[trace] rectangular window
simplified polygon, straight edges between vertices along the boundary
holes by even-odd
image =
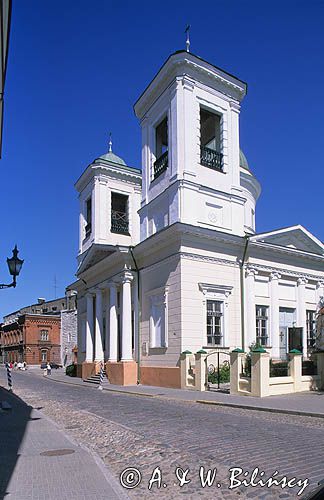
[[[262,346],[267,346],[268,344],[268,308],[267,306],[263,306],[257,305],[256,308],[256,343]]]
[[[223,345],[223,302],[211,300],[207,300],[207,344],[213,346],[219,346]]]
[[[91,196],[86,202],[86,219],[85,234],[85,238],[87,238],[90,236],[92,227],[91,222],[92,224],[92,201]]]
[[[128,206],[128,196],[122,194],[111,192],[111,232],[123,234],[129,234],[129,229]]]
[[[200,113],[200,145],[201,149],[200,154],[200,163],[204,166],[221,171],[223,170],[223,156],[221,152],[221,116],[201,108]]]
[[[310,348],[314,348],[315,346],[316,334],[316,313],[315,311],[307,310],[306,312],[306,316],[307,336],[307,347]]]
[[[46,362],[47,360],[47,350],[42,350],[41,353],[41,360],[42,362]]]
[[[49,334],[48,330],[41,330],[40,333],[40,340],[43,341],[48,341],[49,339]]]
[[[167,169],[168,165],[168,121],[166,116],[155,129],[155,152],[156,160],[154,164],[154,179],[163,173]]]

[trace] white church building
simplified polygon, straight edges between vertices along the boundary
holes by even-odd
[[[300,225],[260,234],[255,233],[255,210],[261,187],[239,146],[240,106],[246,93],[246,83],[187,51],[178,51],[170,56],[136,102],[134,108],[142,130],[142,169],[132,168],[113,152],[110,144],[109,151],[88,166],[76,183],[80,203],[79,244],[77,281],[70,286],[78,291],[78,375],[85,378],[97,371],[101,361],[105,362],[106,371],[111,384],[145,384],[180,388],[180,356],[182,352],[204,350],[208,352],[219,349],[226,353],[238,347],[248,351],[250,346],[256,343],[264,347],[274,359],[285,359],[291,349],[301,349],[305,359],[314,343],[314,324],[317,305],[324,294],[324,244]]]

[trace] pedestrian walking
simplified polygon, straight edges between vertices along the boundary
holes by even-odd
[[[50,375],[51,375],[51,366],[49,362],[47,364],[47,374]]]

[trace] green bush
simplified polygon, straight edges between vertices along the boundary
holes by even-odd
[[[220,366],[219,371],[220,383],[226,383],[230,381],[230,365],[228,361],[224,361],[224,363]],[[215,371],[215,372],[211,374],[208,374],[208,382],[212,383],[213,384],[217,384],[218,380],[218,378],[217,367]]]
[[[77,368],[75,364],[71,364],[66,367],[66,375],[70,376],[71,377],[76,377]]]

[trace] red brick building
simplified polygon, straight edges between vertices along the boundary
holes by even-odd
[[[16,321],[1,325],[0,332],[0,343],[4,362],[25,362],[30,365],[37,365],[47,361],[59,364],[61,364],[60,343],[60,330],[61,320],[60,315],[40,314],[25,314],[19,317]]]

